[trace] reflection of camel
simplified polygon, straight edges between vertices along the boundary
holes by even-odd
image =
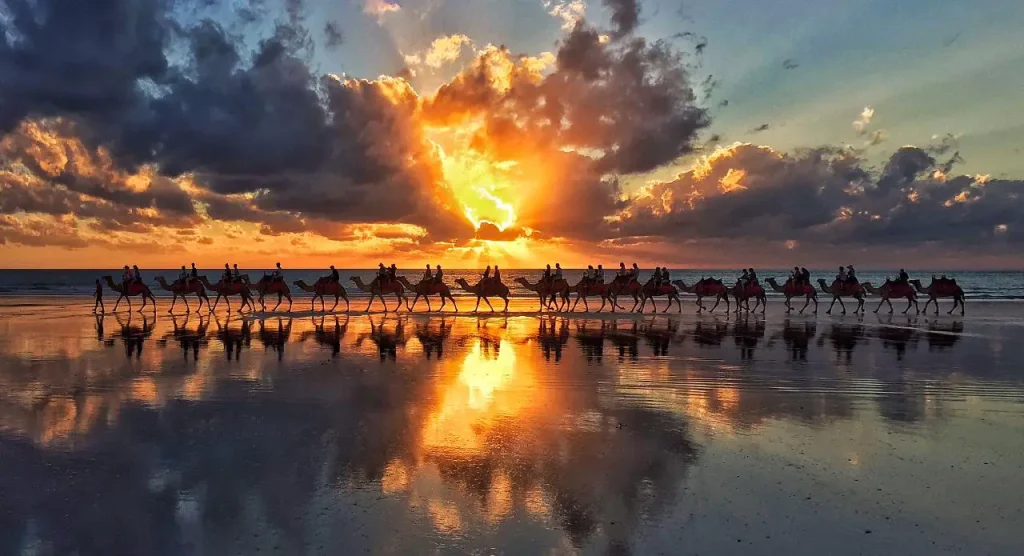
[[[207,343],[206,336],[209,323],[208,317],[200,316],[198,327],[194,330],[189,328],[190,315],[186,315],[183,322],[179,325],[179,316],[172,317],[172,330],[166,333],[162,339],[165,342],[172,339],[177,342],[183,353],[183,357],[187,360],[190,349],[194,355],[194,360],[198,360],[198,354],[200,346]]]
[[[122,316],[115,313],[115,318],[120,327],[120,332],[118,335],[122,338],[125,348],[125,353],[130,359],[134,352],[137,359],[141,357],[142,350],[144,342],[151,336],[155,328],[157,322],[155,317],[151,324],[146,315],[143,315],[142,326],[133,325],[131,312],[128,314],[126,320],[122,320]]]
[[[160,285],[163,290],[172,292],[173,295],[171,308],[167,311],[172,314],[177,298],[181,297],[186,306],[186,313],[191,313],[190,308],[187,300],[186,295],[193,294],[197,295],[199,302],[199,308],[196,310],[201,310],[205,299],[208,308],[211,306],[202,282],[193,279],[187,287],[181,280],[177,280],[172,284],[168,284],[162,276],[158,276],[154,279]]]
[[[326,295],[333,295],[335,302],[330,311],[333,312],[336,308],[340,299],[346,300],[346,311],[350,309],[347,293],[343,286],[327,277],[322,277],[317,280],[313,286],[308,285],[302,280],[298,280],[293,283],[302,290],[314,294],[311,300],[311,311],[315,310],[315,301],[318,297],[321,301],[321,311],[325,311],[325,303],[324,299]]]
[[[579,319],[574,319],[576,331],[576,339],[586,360],[589,363],[595,362],[600,363],[602,359],[604,343],[608,324],[606,320],[599,320],[595,327],[593,322]]]
[[[554,353],[556,363],[561,362],[562,349],[567,343],[570,336],[568,326],[568,318],[541,317],[536,320],[538,320],[538,329],[536,338],[539,342],[543,355],[546,361],[550,361],[552,353]]]
[[[782,334],[782,338],[784,343],[788,349],[793,360],[797,360],[806,361],[810,341],[816,334],[817,321],[809,320],[794,323],[788,317],[784,322]]]
[[[416,294],[414,300],[410,306],[406,297],[407,308],[411,311],[413,311],[418,300],[421,296],[425,299],[428,306],[428,312],[432,311],[430,303],[430,295],[439,295],[441,300],[441,306],[438,311],[443,311],[448,299],[452,302],[456,312],[458,312],[456,301],[452,295],[449,287],[442,282],[437,282],[432,279],[428,280],[422,280],[416,285],[411,284],[405,276],[398,276],[397,278],[403,285],[403,286]]]
[[[136,296],[141,296],[143,301],[142,306],[138,311],[142,312],[146,306],[147,300],[151,301],[154,313],[156,310],[156,301],[151,291],[146,285],[133,281],[128,284],[126,288],[121,285],[114,282],[111,276],[104,276],[103,279],[111,290],[119,294],[113,310],[115,313],[121,300],[125,299],[129,307],[129,313],[131,310],[131,297]]]
[[[926,336],[930,350],[935,349],[940,351],[948,348],[952,348],[959,341],[964,330],[964,324],[960,321],[954,321],[951,323],[940,323],[936,321],[928,323],[928,328]]]
[[[357,338],[355,345],[360,348],[364,341],[368,339],[375,344],[379,356],[382,363],[386,358],[396,362],[397,357],[397,350],[399,346],[404,347],[408,339],[405,334],[405,322],[404,318],[398,318],[393,331],[389,332],[385,327],[386,319],[382,319],[380,325],[375,325],[373,319],[367,316],[370,326],[370,331],[361,333]]]
[[[216,337],[220,340],[224,348],[228,360],[232,360],[232,353],[237,361],[243,346],[247,347],[251,346],[251,323],[249,319],[245,318],[239,319],[241,324],[240,328],[236,330],[231,328],[231,319],[227,321],[226,326],[222,326],[219,318],[214,314],[215,323],[217,327]]]
[[[764,339],[766,328],[765,321],[761,318],[754,318],[752,323],[750,318],[744,315],[737,318],[734,326],[733,333],[736,346],[740,348],[741,354],[741,359],[748,360],[753,360],[754,351],[761,339]]]
[[[268,348],[277,353],[279,361],[283,359],[285,346],[289,339],[292,326],[292,318],[288,318],[276,317],[277,328],[268,328],[264,320],[260,320],[257,336],[263,345]]]
[[[721,301],[725,301],[727,305],[727,312],[731,312],[730,305],[730,291],[721,281],[713,278],[703,278],[692,286],[687,286],[683,280],[675,280],[671,283],[680,289],[680,291],[694,294],[697,298],[695,303],[698,307],[698,314],[702,313],[705,309],[703,302],[703,298],[708,297],[714,297],[716,301],[715,305],[709,311],[713,313]]]
[[[466,280],[462,278],[457,278],[456,282],[462,289],[477,296],[476,306],[474,307],[473,312],[478,312],[481,299],[486,302],[493,313],[494,309],[489,300],[488,297],[501,297],[505,302],[505,306],[503,312],[508,312],[509,296],[509,288],[502,283],[489,280],[485,283],[482,279],[477,285],[470,286]]]
[[[846,314],[845,304],[842,302],[842,297],[852,297],[858,301],[858,305],[854,312],[856,313],[864,311],[864,289],[858,284],[848,284],[835,280],[831,286],[826,285],[825,279],[818,279],[820,289],[825,293],[833,296],[832,302],[826,313],[831,314],[832,309],[837,300],[840,304],[842,309],[842,314]]]
[[[346,314],[343,324],[337,316],[334,317],[334,326],[329,330],[325,328],[325,317],[321,316],[318,323],[315,318],[311,316],[310,319],[314,329],[312,330],[303,331],[298,342],[303,343],[308,339],[312,337],[316,343],[322,346],[329,347],[332,351],[332,356],[336,356],[340,353],[341,345],[341,341],[347,330],[349,318]]]
[[[606,335],[609,340],[618,350],[620,363],[624,361],[628,355],[629,359],[633,361],[638,360],[639,356],[638,341],[638,322],[635,320],[631,321],[631,325],[624,329],[620,329],[619,325],[619,321],[614,320],[610,322]]]
[[[435,352],[438,360],[442,360],[444,353],[444,345],[451,333],[453,327],[453,323],[446,323],[446,318],[442,317],[438,319],[429,318],[426,322],[416,325],[415,335],[420,343],[425,357],[429,360]],[[434,322],[439,322],[436,328],[431,327]]]
[[[200,276],[199,279],[206,289],[213,291],[217,294],[213,306],[213,310],[215,310],[221,298],[225,298],[229,314],[231,311],[230,301],[229,297],[236,295],[240,296],[241,302],[238,311],[241,312],[247,304],[253,310],[255,310],[255,306],[252,300],[250,289],[249,289],[247,276],[237,282],[226,282],[222,281],[212,285],[205,276]]]
[[[917,313],[920,313],[915,293],[912,287],[908,284],[903,284],[891,281],[887,279],[880,287],[876,288],[872,286],[870,282],[866,282],[862,283],[862,287],[870,294],[878,296],[882,298],[874,312],[877,313],[880,309],[883,303],[888,303],[890,314],[894,311],[893,306],[890,300],[893,298],[901,298],[909,300],[907,307],[903,312],[905,315],[909,311],[911,307],[914,307]]]
[[[394,293],[398,301],[396,311],[402,306],[403,300],[408,307],[408,300],[404,293],[404,288],[402,284],[396,281],[382,284],[377,277],[369,284],[364,283],[359,276],[353,276],[349,278],[357,287],[360,291],[370,294],[370,301],[365,311],[369,312],[375,299],[380,299],[385,308],[385,313],[390,312],[383,295]]]
[[[956,309],[959,304],[961,311],[961,317],[965,312],[965,295],[961,287],[953,279],[937,279],[933,278],[931,284],[926,288],[922,286],[920,280],[910,280],[910,284],[912,284],[918,292],[928,295],[928,299],[923,309],[926,313],[928,305],[934,302],[935,306],[935,314],[938,314],[938,299],[951,297],[955,300],[953,306],[947,314],[952,314]]]
[[[643,322],[640,330],[645,339],[647,344],[653,348],[654,356],[667,356],[669,346],[677,337],[679,326],[679,321],[667,317],[664,327],[657,326],[657,317]]]
[[[783,293],[785,297],[785,303],[788,313],[792,311],[793,307],[791,303],[792,298],[800,296],[805,296],[806,300],[804,306],[800,309],[799,313],[803,313],[812,300],[815,304],[814,313],[817,314],[818,306],[816,291],[812,284],[796,284],[792,278],[788,279],[781,287],[773,277],[769,277],[766,281],[775,292]]]
[[[914,322],[909,317],[905,326],[896,326],[892,325],[892,316],[888,314],[884,321],[882,317],[878,317],[879,326],[875,332],[876,337],[882,341],[883,348],[893,348],[896,352],[897,360],[902,360],[907,348],[908,344],[916,340],[917,331],[913,326]]]
[[[719,320],[714,317],[710,322],[702,318],[695,323],[695,327],[689,334],[699,346],[720,346],[724,340],[729,334],[730,329],[728,322]]]
[[[525,288],[538,294],[539,302],[538,311],[542,311],[546,307],[550,310],[564,311],[568,307],[570,290],[569,285],[565,279],[553,279],[550,283],[540,280],[536,283],[530,283],[525,277],[518,277],[513,280]],[[556,296],[558,297],[558,305],[557,309],[553,308],[551,300]],[[545,305],[545,298],[549,301]]]
[[[830,342],[836,354],[836,359],[838,363],[844,354],[846,364],[852,363],[852,353],[858,342],[866,339],[865,328],[863,324],[858,322],[854,324],[838,323],[832,324],[828,334],[819,336],[818,341],[819,347],[823,347],[827,337]]]

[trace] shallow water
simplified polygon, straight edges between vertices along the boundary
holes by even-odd
[[[785,317],[774,303],[766,317],[357,315],[241,317],[91,316],[81,303],[49,304],[21,300],[0,306],[0,554],[730,554],[1021,554],[1024,546],[1019,530],[1024,514],[1016,486],[1024,474],[1024,348],[1019,307],[972,305],[968,317]]]

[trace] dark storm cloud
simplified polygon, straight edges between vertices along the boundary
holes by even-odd
[[[111,155],[110,169],[133,173],[148,165],[161,172],[144,191],[112,185],[69,164],[55,172],[36,151],[19,159],[24,168],[52,185],[133,208],[149,208],[180,215],[192,215],[192,198],[166,177],[194,176],[197,185],[216,194],[252,193],[253,206],[267,213],[293,212],[292,221],[303,221],[299,214],[342,221],[436,223],[436,232],[467,235],[465,228],[441,222],[448,213],[449,197],[435,194],[439,183],[436,155],[411,121],[419,102],[412,90],[395,83],[345,81],[312,73],[309,60],[314,44],[303,24],[303,2],[286,0],[283,19],[271,24],[272,31],[250,52],[241,36],[209,18],[182,24],[174,15],[212,9],[205,0],[112,0],[97,7],[78,2],[16,0],[7,4],[0,54],[0,132],[10,137],[21,123],[46,117],[72,129],[88,153],[101,147]],[[328,47],[336,46],[341,37],[335,25],[323,27]],[[262,1],[253,1],[242,8],[266,11]],[[271,227],[292,229],[282,216]]]
[[[966,176],[946,177],[940,166],[920,148],[904,147],[895,152],[881,170],[874,170],[851,149],[820,148],[786,155],[761,146],[739,145],[710,157],[707,165],[681,175],[674,181],[650,186],[644,193],[632,199],[612,232],[619,235],[673,239],[724,239],[744,237],[780,242],[791,240],[817,245],[839,245],[865,247],[906,246],[941,240],[952,248],[974,245],[996,249],[1005,242],[1020,242],[1024,223],[1024,180],[990,180]]]
[[[602,0],[603,4],[612,11],[611,20],[613,27],[613,36],[619,38],[632,33],[639,23],[640,6],[638,0]]]

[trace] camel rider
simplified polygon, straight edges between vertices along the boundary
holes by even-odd
[[[668,271],[667,267],[663,267],[662,270],[662,283],[665,284],[669,284],[671,283],[670,274],[669,269]]]
[[[640,269],[635,261],[632,265],[632,269],[630,275],[631,281],[638,281],[639,277]]]
[[[482,273],[481,278],[481,283],[486,283],[490,280],[491,266],[489,265],[488,264],[484,272]]]
[[[749,268],[751,269],[748,269],[749,273],[748,278],[748,285],[757,285],[758,283],[758,279],[756,273],[753,268]]]
[[[800,279],[803,285],[811,285],[811,280],[809,271],[804,267],[800,267]]]
[[[231,269],[229,263],[225,263],[224,267],[224,271],[221,280],[222,283],[225,284],[231,283],[233,277]]]
[[[848,265],[846,271],[846,278],[849,283],[856,284],[858,283],[853,265]]]
[[[334,265],[330,265],[330,280],[338,285],[340,282],[340,276],[337,270]]]
[[[661,267],[656,267],[652,276],[654,283],[655,289],[660,288],[661,284]]]
[[[909,275],[904,269],[900,269],[899,275],[896,281],[903,284],[909,284]]]
[[[555,268],[554,276],[553,277],[553,281],[556,280],[562,280],[563,278],[563,274],[561,266],[560,268],[560,263],[556,263]]]
[[[626,268],[623,262],[620,262],[620,266],[617,272],[616,279],[621,282],[626,282],[629,276],[629,272]]]
[[[546,284],[550,284],[552,280],[552,270],[550,264],[547,264],[541,278],[542,282]]]
[[[495,265],[494,269],[493,278],[492,278],[494,283],[499,284],[501,283],[501,278],[500,271],[498,265]]]
[[[433,278],[430,265],[428,263],[425,268],[425,270],[424,274],[422,278],[422,281],[427,282],[429,282],[433,280]]]
[[[179,273],[178,281],[183,285],[187,284],[188,278],[188,272],[185,265],[182,265],[180,275]]]
[[[586,272],[584,277],[584,281],[587,286],[590,286],[596,283],[596,272],[593,265],[588,265],[588,268]]]
[[[789,279],[794,285],[799,286],[801,282],[801,272],[799,267],[794,267]]]
[[[191,265],[191,269],[188,284],[191,285],[191,283],[198,280],[198,271],[194,262]]]
[[[604,272],[603,265],[599,264],[595,273],[595,282],[600,284],[604,284]]]
[[[743,273],[739,279],[739,283],[745,286],[749,281],[749,272],[747,269],[743,269]]]
[[[393,262],[387,271],[387,275],[389,283],[397,281],[397,267]]]
[[[241,275],[236,262],[233,266],[230,276],[233,282],[241,282]]]
[[[271,274],[272,280],[283,280],[283,270],[280,262],[276,262],[275,269]]]
[[[836,278],[838,281],[842,282],[846,282],[847,280],[847,272],[845,268],[841,266],[839,268],[839,273]]]
[[[443,279],[443,271],[440,265],[436,265],[436,270],[434,274],[434,281],[439,284],[442,283]]]
[[[388,270],[383,263],[379,263],[378,268],[376,280],[381,285],[385,283],[387,279]]]
[[[133,265],[133,272],[132,277],[133,275],[133,280],[139,284],[143,283],[140,270],[138,266],[137,265]]]
[[[127,287],[133,279],[133,275],[131,270],[129,266],[125,265],[123,268],[122,279],[122,287],[127,289]],[[183,266],[183,272],[184,270],[184,264]],[[933,280],[934,282],[934,275]]]

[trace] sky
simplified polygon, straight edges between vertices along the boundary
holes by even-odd
[[[676,267],[831,266],[1018,269],[1024,266],[1024,120],[1018,94],[1024,87],[1024,3],[1014,0],[968,2],[797,0],[758,1],[524,0],[115,0],[98,4],[58,0],[0,0],[0,268],[176,267],[182,264],[303,267],[443,264],[450,267],[616,264],[621,261]]]

